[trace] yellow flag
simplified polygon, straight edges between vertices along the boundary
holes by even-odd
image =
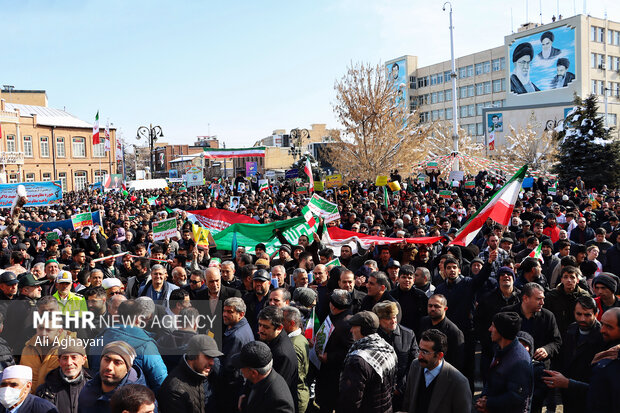
[[[209,246],[209,237],[210,231],[195,224],[192,224],[192,229],[194,241],[195,241],[197,246],[202,246],[208,248]]]
[[[398,181],[392,181],[387,184],[391,191],[400,191],[401,189],[400,185]]]

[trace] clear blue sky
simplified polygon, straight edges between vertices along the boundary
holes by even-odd
[[[43,89],[47,91],[50,107],[62,108],[91,123],[96,111],[100,111],[102,125],[109,119],[132,143],[138,126],[151,123],[162,126],[166,142],[191,144],[197,135],[214,133],[229,146],[246,146],[280,128],[308,127],[313,123],[325,123],[330,127],[338,127],[332,111],[334,81],[343,76],[350,62],[379,62],[407,54],[418,55],[421,66],[449,59],[448,13],[441,10],[443,1],[416,0],[208,1],[109,0],[105,1],[71,0],[1,0],[3,41],[0,83],[13,85],[18,89]],[[503,36],[511,33],[511,7],[515,29],[526,17],[525,0],[454,0],[455,52],[459,56],[503,44]],[[586,9],[594,16],[620,20],[620,6],[612,0],[589,0]],[[560,0],[560,13],[566,17],[583,12],[583,0]],[[556,12],[558,0],[542,0],[543,19],[546,24]],[[539,22],[539,0],[529,0],[529,20]]]

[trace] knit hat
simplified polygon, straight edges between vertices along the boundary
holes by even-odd
[[[524,342],[529,346],[529,352],[531,357],[533,357],[534,351],[534,340],[532,336],[528,333],[524,331],[519,331],[516,336],[516,337],[519,341]]]
[[[305,307],[311,307],[317,298],[317,295],[315,291],[309,288],[305,287],[297,287],[293,292],[293,300],[297,303]]]
[[[84,347],[76,344],[77,345],[70,345],[63,347],[64,346],[59,347],[58,352],[58,356],[61,356],[67,354],[79,354],[86,357],[86,353]]]
[[[121,357],[124,361],[129,370],[132,366],[137,354],[133,347],[127,343],[123,341],[114,341],[107,344],[103,349],[101,355],[102,357],[107,354],[112,353],[117,355]]]
[[[521,319],[519,315],[515,312],[502,312],[496,314],[493,318],[492,322],[499,334],[504,338],[508,340],[514,340],[517,334],[521,328]]]
[[[291,246],[287,244],[283,244],[279,249],[280,251],[284,251],[288,253],[289,254],[293,253],[292,252]]]
[[[503,266],[499,268],[497,272],[497,276],[498,280],[499,278],[502,274],[508,274],[512,276],[513,280],[515,279],[515,275],[513,270],[512,269],[512,268],[505,266]]]
[[[231,357],[231,364],[237,368],[253,368],[255,369],[267,366],[272,360],[272,354],[268,345],[260,341],[252,341],[245,344],[242,348],[240,352]]]
[[[618,282],[616,276],[610,273],[606,272],[602,272],[592,280],[592,285],[594,288],[597,284],[601,284],[607,288],[615,294],[617,290]]]

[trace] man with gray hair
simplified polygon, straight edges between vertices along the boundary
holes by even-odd
[[[307,271],[302,268],[298,268],[293,271],[292,276],[294,283],[294,287],[291,287],[291,290],[295,290],[293,289],[303,287],[308,287],[308,280],[309,282]]]
[[[250,392],[241,396],[238,402],[238,409],[243,413],[273,412],[288,413],[296,412],[293,397],[285,380],[273,368],[273,360],[271,352],[267,344],[257,341],[252,341],[244,346],[239,354],[233,358],[233,363],[236,368],[240,369],[242,374],[248,382],[252,384]]]
[[[421,267],[416,268],[414,274],[414,287],[422,291],[429,298],[433,295],[436,287],[431,283],[431,274],[428,268],[420,266]]]
[[[291,340],[297,356],[299,380],[297,387],[298,405],[298,413],[305,413],[309,402],[310,395],[308,379],[309,361],[309,343],[307,339],[304,335],[301,312],[297,308],[290,306],[284,306],[283,311],[284,319],[283,323],[285,331]]]
[[[223,334],[222,341],[222,351],[225,356],[221,358],[222,374],[222,388],[223,396],[221,399],[223,404],[222,411],[235,411],[237,407],[237,398],[243,386],[243,378],[238,369],[233,366],[232,361],[232,357],[239,353],[245,344],[254,341],[254,335],[250,326],[245,316],[246,310],[246,305],[242,298],[236,297],[232,297],[224,300],[222,315],[224,324],[226,328]]]
[[[151,280],[139,288],[138,293],[139,297],[145,296],[151,298],[155,303],[160,304],[169,309],[169,298],[172,291],[180,287],[166,281],[167,276],[167,272],[164,266],[157,264],[151,267]]]

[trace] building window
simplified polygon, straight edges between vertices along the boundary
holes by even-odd
[[[477,131],[476,131],[478,136],[484,135],[483,123],[477,123],[476,126]]]
[[[469,85],[468,87],[467,85],[468,91],[469,98],[470,97],[474,97],[475,95],[475,89],[474,85]]]
[[[475,135],[476,131],[476,124],[469,124],[468,126],[467,124],[468,130],[468,135],[473,136]]]
[[[105,140],[102,140],[100,144],[93,145],[93,156],[97,158],[100,158],[105,157]]]
[[[483,62],[483,69],[484,73],[490,73],[491,71],[491,63],[490,61],[487,61]]]
[[[500,71],[501,69],[500,59],[493,59],[492,62],[492,70],[493,72]]]
[[[467,97],[467,86],[463,86],[459,88],[459,97],[462,99]]]
[[[484,106],[483,104],[476,104],[476,114],[477,116],[481,116],[482,115],[482,111]]]
[[[41,157],[46,157],[46,158],[50,156],[49,149],[49,141],[48,137],[42,136],[44,137],[40,137],[40,149]]]
[[[9,183],[17,183],[18,181],[18,175],[16,174],[10,174],[9,177]]]
[[[85,158],[86,156],[86,151],[85,138],[81,137],[74,137],[72,140],[72,145],[73,157],[81,158]]]
[[[437,83],[437,75],[435,74],[430,76],[430,83],[431,87],[432,85],[436,85]]]
[[[484,93],[486,94],[490,94],[491,92],[491,83],[489,80],[488,82],[484,82]]]
[[[591,91],[592,94],[596,94],[598,89],[597,88],[597,80],[592,80]]]
[[[600,81],[599,84],[599,95],[604,95],[605,93],[605,83],[604,81]]]
[[[446,108],[445,111],[445,119],[448,120],[452,120],[453,116],[452,108]]]
[[[472,103],[471,105],[468,105],[468,115],[471,117],[475,116],[475,107]]]
[[[444,82],[443,75],[443,73],[439,73],[438,75],[437,73],[437,84],[440,84]]]
[[[48,182],[51,181],[51,173],[43,173],[42,175],[42,179],[44,182]]]
[[[34,182],[35,180],[35,174],[33,173],[27,173],[25,177],[25,182]]]
[[[451,81],[451,71],[445,71],[444,74],[444,81],[447,82]]]
[[[410,76],[409,79],[409,88],[412,89],[416,89],[416,77],[414,76]]]
[[[445,91],[445,101],[451,101],[452,99],[452,90],[450,89],[446,90]]]
[[[468,115],[468,109],[466,105],[460,107],[460,117],[463,118],[467,117]]]
[[[66,157],[65,145],[65,141],[64,137],[57,137],[56,140],[56,157],[58,157],[62,158]]]
[[[591,41],[596,42],[604,43],[605,41],[605,29],[603,28],[598,27],[594,26],[591,26]]]
[[[475,75],[478,76],[483,74],[483,65],[482,63],[478,63],[476,64],[475,65]]]
[[[445,112],[444,109],[439,109],[438,112],[439,120],[444,120],[445,116]]]
[[[64,193],[67,189],[67,176],[66,172],[59,172],[58,174],[61,185],[63,191]]]
[[[74,190],[77,191],[85,189],[87,185],[88,181],[87,175],[86,171],[76,171],[74,174]]]
[[[95,170],[94,173],[94,183],[101,182],[103,182],[104,178],[104,177],[107,173],[107,171],[105,170]]]
[[[477,85],[476,83],[476,95],[479,96],[484,94],[484,88],[482,83],[478,83]]]
[[[474,76],[474,67],[473,65],[469,65],[468,67],[467,65],[467,76],[470,77]]]
[[[466,78],[467,76],[467,68],[465,67],[461,67],[463,68],[459,68],[459,78]]]
[[[613,114],[609,113],[607,115],[607,126],[610,127],[616,127],[617,119],[617,114]]]
[[[496,93],[501,91],[501,80],[499,79],[495,79],[497,80],[493,80],[493,92]]]
[[[27,157],[33,157],[33,153],[32,138],[31,136],[24,136],[23,139],[24,151],[24,155]]]
[[[433,92],[431,95],[431,104],[439,103],[438,102],[437,92]]]
[[[438,92],[437,91],[438,102],[440,103],[444,101],[444,92],[442,91]]]
[[[16,145],[15,136],[13,135],[7,135],[7,143],[6,148],[7,146],[7,152],[16,152]]]
[[[496,100],[498,101],[493,101],[493,103],[492,107],[503,107],[505,102],[504,100]]]

